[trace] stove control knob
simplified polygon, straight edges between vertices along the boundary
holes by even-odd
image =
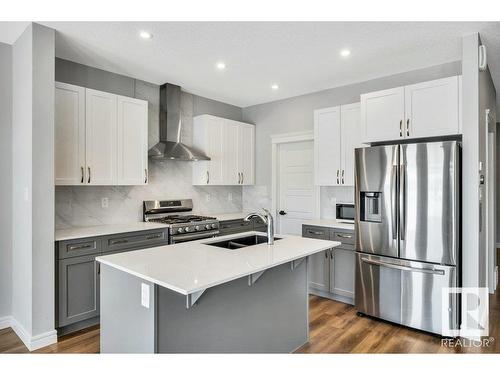
[[[196,225],[195,228],[196,231],[200,230],[200,226],[198,225]]]
[[[211,227],[213,228],[217,228],[217,225],[216,224],[212,224]]]
[[[188,232],[190,231],[190,227],[185,227],[185,231]]]
[[[179,233],[183,233],[184,232],[183,228],[178,228],[177,232]]]
[[[206,224],[205,227],[207,230],[210,229],[211,229],[211,225],[210,224]]]

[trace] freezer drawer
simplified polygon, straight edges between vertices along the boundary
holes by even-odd
[[[355,307],[362,313],[414,328],[442,335],[447,334],[448,330],[458,328],[458,306],[456,295],[451,295],[443,300],[442,295],[444,287],[456,287],[456,267],[436,265],[431,264],[356,253],[356,268]]]

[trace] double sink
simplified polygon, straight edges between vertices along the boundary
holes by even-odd
[[[268,237],[261,235],[251,235],[242,237],[229,239],[222,241],[207,243],[205,244],[207,245],[219,247],[232,250],[260,244],[267,243]],[[274,241],[282,239],[280,237],[274,237]]]

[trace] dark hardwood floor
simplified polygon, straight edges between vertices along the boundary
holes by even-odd
[[[463,346],[471,343],[461,340],[462,345],[451,348],[443,346],[440,337],[370,318],[357,316],[355,308],[350,305],[314,296],[310,296],[310,342],[298,349],[296,353],[500,353],[500,297],[500,290],[494,295],[490,296],[490,335],[493,339],[489,341],[487,346],[467,348]],[[61,337],[59,342],[39,350],[34,353],[99,353],[99,326],[91,328]],[[0,330],[0,353],[27,353],[27,350],[11,328]]]

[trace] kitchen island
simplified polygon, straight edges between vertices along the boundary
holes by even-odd
[[[273,245],[265,243],[254,244],[256,237],[260,242],[265,241],[265,234],[257,232],[246,232],[237,234],[99,257],[101,282],[100,304],[101,308],[101,352],[106,353],[284,353],[291,352],[308,341],[309,336],[308,317],[308,273],[307,260],[310,255],[338,246],[339,242],[290,236],[277,236]]]

